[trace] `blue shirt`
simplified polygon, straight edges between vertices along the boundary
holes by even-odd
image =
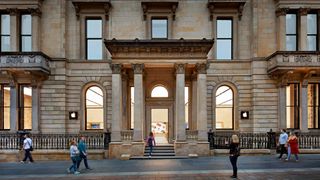
[[[287,133],[281,133],[279,139],[279,144],[286,144],[287,143],[288,137]]]

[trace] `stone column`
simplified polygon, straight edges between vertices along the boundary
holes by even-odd
[[[144,64],[132,64],[132,65],[134,72],[134,128],[133,141],[138,142],[144,141],[143,140],[143,129],[145,108],[144,107],[144,95],[143,90],[144,92],[143,85],[143,74]]]
[[[40,51],[40,33],[41,35],[40,26],[40,21],[41,11],[38,9],[33,9],[31,10],[32,20],[32,51]]]
[[[19,44],[18,27],[18,20],[19,14],[18,9],[9,9],[10,17],[10,50],[14,52],[20,51],[19,50]]]
[[[280,84],[279,87],[279,105],[278,109],[279,115],[279,128],[282,129],[286,128],[286,85],[284,84]]]
[[[301,87],[301,103],[300,110],[301,108],[300,125],[300,130],[303,132],[308,132],[308,101],[307,102],[308,96],[308,92],[307,90],[308,86],[308,82],[307,80],[303,80]]]
[[[175,64],[176,74],[176,85],[175,104],[175,114],[176,132],[176,141],[186,141],[185,119],[185,93],[185,64]]]
[[[12,80],[10,83],[10,132],[16,132],[18,129],[18,103],[17,99],[18,97],[17,84]]]
[[[278,30],[277,34],[277,38],[278,50],[281,51],[285,51],[286,49],[286,13],[287,13],[289,9],[287,8],[278,8],[276,11],[276,15],[278,20],[277,21]]]
[[[124,70],[122,73],[122,104],[123,109],[122,118],[122,129],[126,129],[126,130],[130,128],[129,126],[128,128],[128,118],[127,120],[128,114],[128,106],[129,108],[128,99],[128,88],[131,89],[128,86],[128,76],[126,72]]]
[[[111,139],[112,142],[120,142],[121,140],[122,117],[122,86],[121,71],[122,65],[120,64],[113,64],[111,65],[112,71],[112,124],[111,128],[112,132]]]
[[[300,25],[298,26],[300,31],[299,32],[299,45],[298,50],[301,51],[306,51],[308,50],[307,39],[307,16],[309,9],[307,8],[301,8],[299,9],[300,21]]]
[[[192,76],[192,100],[191,104],[192,108],[191,106],[192,111],[191,116],[192,118],[191,119],[192,123],[191,130],[197,130],[197,73],[195,72]]]
[[[207,95],[206,74],[207,64],[203,63],[197,63],[196,66],[198,74],[197,77],[197,120],[198,136],[198,140],[201,141],[206,141],[208,140],[207,131]]]
[[[40,103],[39,99],[40,93],[40,84],[37,82],[33,82],[32,85],[32,133],[39,133],[39,107]]]

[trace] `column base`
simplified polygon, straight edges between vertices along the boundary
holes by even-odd
[[[111,142],[109,145],[109,158],[112,159],[120,159],[122,154],[127,154],[131,156],[143,156],[145,147],[144,142],[133,142],[129,143],[117,142]]]
[[[209,156],[210,154],[209,143],[207,142],[175,142],[174,147],[175,145],[175,154],[178,156],[187,156],[190,154],[196,154],[199,156]]]

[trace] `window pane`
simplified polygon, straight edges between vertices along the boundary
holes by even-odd
[[[217,20],[217,38],[232,38],[232,20]]]
[[[1,34],[4,35],[10,35],[10,15],[1,15]]]
[[[295,51],[297,50],[296,45],[296,36],[286,36],[286,49],[289,51]]]
[[[134,129],[134,87],[131,87],[130,89],[131,101],[130,99],[131,103],[131,109],[130,107],[131,111],[131,125],[130,129]]]
[[[315,14],[308,14],[307,17],[307,33],[310,34],[317,34],[317,15]]]
[[[158,86],[154,88],[151,93],[151,97],[168,97],[168,93],[167,89],[161,86]]]
[[[299,100],[300,99],[299,92],[300,94],[299,87],[301,85],[297,84],[291,84],[286,87],[286,112],[287,124],[287,128],[299,128],[299,117],[300,113]]]
[[[308,44],[308,50],[311,51],[316,51],[316,48],[317,40],[316,36],[307,36]]]
[[[102,38],[102,20],[87,20],[87,38]]]
[[[87,45],[87,59],[95,60],[100,59],[102,59],[102,40],[88,40]]]
[[[32,51],[32,37],[30,36],[22,36],[22,43],[21,41],[22,45],[21,43],[22,47],[21,45],[22,49],[21,49],[22,51],[23,52],[28,52]]]
[[[232,58],[231,54],[232,56],[232,43],[231,41],[233,40],[217,40],[217,59],[230,59]]]
[[[318,124],[319,114],[318,108],[314,107],[308,107],[308,128],[319,128]]]
[[[4,129],[10,129],[10,87],[4,87]]]
[[[1,39],[1,51],[10,51],[10,36],[2,36]]]
[[[23,113],[24,125],[24,129],[32,129],[32,88],[30,87],[23,87]]]
[[[233,93],[229,86],[222,86],[218,88],[216,92],[216,128],[219,129],[232,129],[233,127]]]
[[[28,107],[29,108],[25,107],[27,108],[23,108],[24,112],[24,129],[32,129],[32,108]]]
[[[32,33],[31,26],[32,28],[31,19],[31,15],[22,15],[21,19],[22,18],[21,34],[24,35],[31,35]]]
[[[32,107],[32,88],[30,87],[23,87],[23,91],[24,103],[24,107]]]
[[[296,34],[296,14],[287,14],[286,17],[286,34]]]
[[[97,86],[93,86],[88,89],[86,93],[86,129],[103,129],[104,127],[103,115],[104,117],[103,108],[103,94],[102,90],[98,87]]]
[[[152,22],[152,38],[167,38],[167,20],[165,19],[153,19]]]
[[[319,84],[308,84],[308,128],[320,128],[318,127],[319,123]]]

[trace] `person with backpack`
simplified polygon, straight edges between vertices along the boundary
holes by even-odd
[[[150,158],[153,150],[153,148],[156,144],[154,136],[152,132],[151,131],[147,139],[146,143],[147,147],[148,145],[150,150],[149,151],[149,156]]]
[[[233,176],[232,174],[231,178],[237,178],[237,160],[240,155],[240,151],[239,138],[238,136],[234,134],[231,138],[231,142],[229,146],[230,151],[229,152],[229,158],[233,168]]]
[[[28,158],[29,158],[30,162],[31,163],[35,162],[34,161],[31,154],[31,151],[33,151],[32,145],[32,141],[28,134],[25,134],[24,137],[25,138],[23,142],[23,148],[25,152],[25,156],[23,160],[22,159],[21,163],[25,163]]]

